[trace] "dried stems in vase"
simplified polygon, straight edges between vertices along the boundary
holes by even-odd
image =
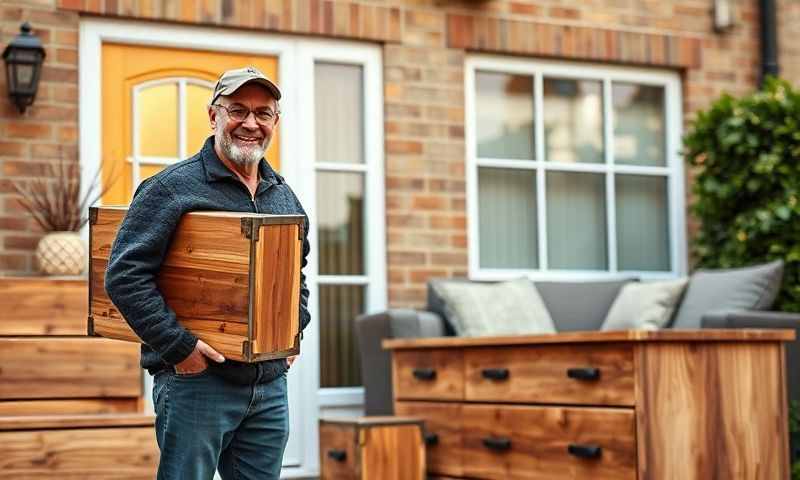
[[[35,179],[26,184],[18,182],[13,182],[14,187],[21,197],[21,203],[45,232],[69,231],[78,232],[88,220],[87,207],[91,205],[110,189],[114,181],[110,181],[97,192],[97,183],[100,173],[100,168],[96,171],[85,193],[81,196],[80,187],[80,165],[76,162],[68,162],[61,158],[57,164],[49,163],[45,165],[45,175]],[[112,173],[108,178],[114,178]]]

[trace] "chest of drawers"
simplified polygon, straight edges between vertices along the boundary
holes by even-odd
[[[696,331],[626,332],[593,332],[499,338],[445,338],[384,341],[384,347],[392,350],[395,413],[425,419],[428,474],[451,477],[490,479],[704,479],[719,478],[772,479],[788,477],[788,443],[783,341],[793,339],[793,332],[776,330],[706,330]]]

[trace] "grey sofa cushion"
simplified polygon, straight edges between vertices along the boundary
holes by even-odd
[[[491,284],[442,282],[434,286],[439,297],[444,300],[446,316],[458,335],[470,337],[481,336],[497,336],[542,333],[555,333],[555,329],[551,318],[534,285],[526,278]]]
[[[677,329],[700,328],[703,315],[713,310],[768,310],[772,305],[780,289],[783,272],[783,262],[779,260],[765,264],[744,268],[717,270],[699,270],[692,275],[685,295],[677,312],[672,326]]]
[[[645,282],[634,282],[624,286],[613,303],[600,330],[656,330],[664,328],[669,322],[688,282],[688,278],[684,277],[676,280]]]
[[[620,279],[607,281],[571,282],[534,282],[559,332],[572,331],[584,331],[599,330],[612,304],[623,286],[634,280],[630,279]]]

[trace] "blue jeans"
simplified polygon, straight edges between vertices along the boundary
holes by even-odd
[[[212,480],[217,469],[224,480],[253,479],[279,479],[283,454],[288,438],[288,416],[287,383],[285,374],[266,384],[238,385],[219,378],[207,370],[198,374],[180,375],[167,371],[158,373],[154,378],[153,399],[156,415],[156,435],[161,454],[157,479]]]

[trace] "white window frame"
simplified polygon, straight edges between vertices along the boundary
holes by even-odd
[[[468,55],[465,64],[465,121],[468,233],[469,277],[483,280],[502,280],[526,276],[534,280],[586,280],[633,277],[644,279],[673,278],[684,275],[686,271],[684,169],[679,151],[682,132],[682,103],[680,77],[677,72],[577,62],[520,59],[489,55]],[[607,243],[609,271],[583,270],[549,269],[547,265],[547,236],[545,174],[549,171],[562,171],[604,173],[605,177]],[[539,269],[513,269],[481,268],[480,263],[478,185],[478,167],[490,167],[535,169],[537,188],[537,234]],[[670,272],[617,270],[615,174],[658,175],[667,179],[670,256]],[[586,164],[545,161],[544,140],[543,77],[594,80],[602,81],[604,126],[605,163]],[[530,75],[534,83],[534,117],[535,161],[478,158],[476,142],[476,109],[475,76],[477,71]],[[614,165],[611,92],[611,82],[622,82],[663,87],[665,95],[666,167]]]
[[[304,345],[319,344],[318,267],[316,244],[314,134],[313,75],[313,61],[319,60],[337,63],[357,63],[364,66],[365,110],[365,183],[365,221],[370,225],[365,243],[369,249],[365,264],[369,284],[366,311],[380,311],[387,309],[384,184],[382,53],[379,44],[272,34],[249,31],[87,17],[80,21],[79,90],[79,140],[82,188],[87,188],[101,163],[102,153],[102,48],[103,42],[272,56],[278,57],[278,78],[294,82],[283,87],[280,145],[281,172],[306,208],[312,228],[309,237],[312,247],[307,270],[307,284],[312,294],[309,305],[312,321],[304,333]],[[319,348],[304,347],[289,376],[289,398],[302,414],[290,416],[290,437],[281,478],[306,478],[319,475],[318,420],[320,410],[326,408],[353,410],[363,410],[363,387],[336,389],[319,389]],[[150,398],[151,380],[145,374],[145,403],[152,409]],[[88,241],[88,227],[81,233]]]

